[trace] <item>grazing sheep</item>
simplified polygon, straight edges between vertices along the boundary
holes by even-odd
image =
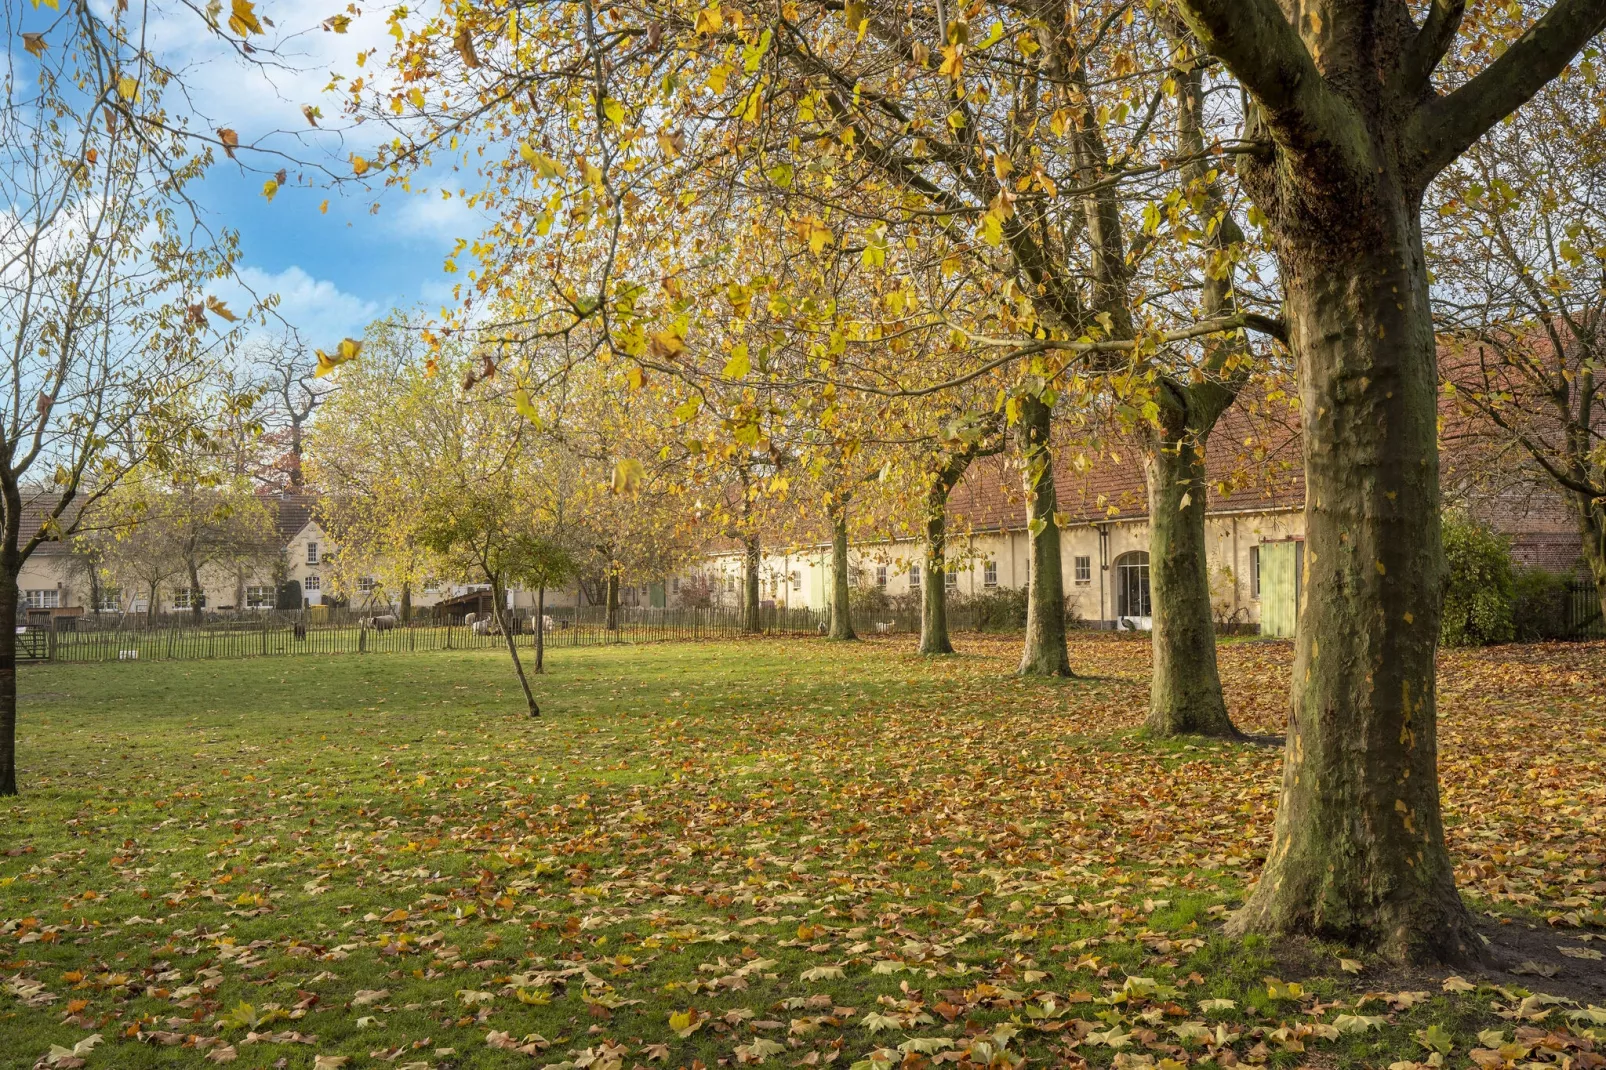
[[[367,617],[362,619],[361,624],[363,628],[370,628],[376,631],[386,631],[394,629],[398,626],[397,618],[393,615],[386,614]]]
[[[555,626],[552,616],[547,615],[543,615],[541,619],[543,632],[549,632],[553,630]]]
[[[474,624],[479,618],[477,614],[473,612],[470,612],[464,615],[463,623],[470,626]]]
[[[875,623],[877,634],[887,634],[893,632],[895,625],[895,621],[884,621]]]

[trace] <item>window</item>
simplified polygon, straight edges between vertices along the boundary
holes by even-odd
[[[38,609],[57,608],[60,604],[60,593],[58,589],[44,589],[40,590],[26,590],[25,595],[25,601],[27,609]]]
[[[1075,556],[1074,561],[1074,581],[1076,585],[1088,585],[1091,581],[1091,561],[1090,556]]]
[[[314,541],[309,541],[306,545],[306,564],[311,565],[315,565],[319,563],[319,544]]]
[[[121,607],[121,590],[116,587],[101,587],[99,592],[95,607],[97,612],[118,612]]]
[[[426,577],[423,584],[423,589],[425,593],[433,593],[439,591],[439,582],[437,578],[433,577]]]
[[[1252,546],[1249,551],[1250,557],[1250,597],[1257,600],[1260,596],[1260,546]]]
[[[175,589],[173,593],[173,605],[175,609],[205,608],[206,602],[204,591],[186,587]]]
[[[377,584],[375,578],[371,576],[363,576],[358,578],[357,585],[358,590],[365,593],[372,592],[375,588]]]
[[[1150,596],[1149,555],[1145,552],[1131,552],[1118,557],[1115,561],[1117,612],[1120,617],[1146,618],[1151,616]]]
[[[727,592],[734,592],[736,589],[736,578],[733,574],[726,577],[726,588]]]
[[[917,564],[911,564],[909,568],[909,587],[911,591],[920,590],[922,583],[921,567]]]
[[[848,574],[850,586],[855,587],[861,586],[863,581],[862,570],[856,566],[850,566]]]
[[[270,609],[275,607],[276,602],[275,589],[271,586],[248,586],[246,590],[246,607],[253,609]]]
[[[792,591],[796,592],[801,590],[801,575],[800,571],[794,570],[789,573],[790,584]]]
[[[944,584],[946,589],[951,591],[956,589],[958,584],[958,575],[956,570],[947,570],[944,574]]]
[[[884,589],[887,587],[888,579],[888,570],[886,565],[879,565],[876,569],[876,587]]]
[[[313,574],[306,577],[303,582],[303,587],[304,591],[321,591],[321,579],[319,575]]]
[[[993,560],[987,560],[984,565],[984,588],[996,588],[998,584],[997,562]]]
[[[673,593],[679,593],[680,589],[680,577],[673,577],[671,581],[671,588]]]

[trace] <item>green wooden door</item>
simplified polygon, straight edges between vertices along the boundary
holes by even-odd
[[[1302,543],[1290,540],[1263,543],[1258,547],[1259,555],[1261,634],[1265,636],[1290,637],[1295,636],[1301,590]]]

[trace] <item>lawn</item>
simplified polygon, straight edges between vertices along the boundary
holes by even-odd
[[[1460,881],[1504,964],[1484,972],[1402,971],[1334,946],[1226,941],[1220,921],[1253,878],[1268,841],[1282,758],[1277,747],[1141,740],[1148,651],[1138,639],[1076,638],[1072,663],[1098,675],[1065,682],[1012,680],[1013,646],[970,638],[957,658],[921,660],[906,639],[834,645],[812,640],[562,650],[538,684],[546,719],[529,721],[503,656],[467,653],[29,667],[21,671],[23,797],[0,801],[0,1067],[464,1067],[885,1066],[1180,1065],[1602,1067],[1606,1035],[1606,644],[1499,647],[1441,659],[1441,763],[1449,834]],[[1221,656],[1234,716],[1249,731],[1280,732],[1291,649],[1286,643],[1229,642]]]

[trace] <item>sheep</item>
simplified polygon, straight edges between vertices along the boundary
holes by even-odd
[[[471,626],[479,619],[477,614],[473,612],[468,612],[463,619],[463,624]]]
[[[469,625],[473,635],[482,636],[492,634],[491,626],[493,622],[487,618],[469,621]]]
[[[397,618],[393,615],[387,614],[367,617],[361,619],[361,626],[366,629],[370,628],[376,631],[386,631],[394,629],[398,626]]]
[[[549,615],[543,615],[541,619],[543,632],[551,632],[555,627],[553,618]]]
[[[893,632],[896,626],[894,621],[883,621],[879,622],[875,622],[876,630],[878,634],[887,634]]]

